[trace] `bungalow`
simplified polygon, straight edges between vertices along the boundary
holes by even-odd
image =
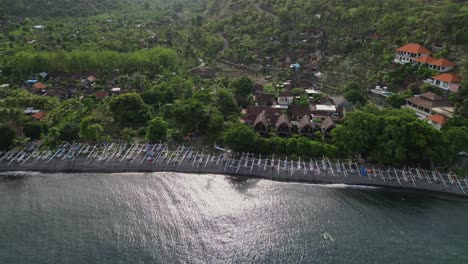
[[[460,85],[461,81],[461,77],[455,74],[451,73],[442,73],[442,74],[435,76],[432,77],[426,80],[425,82],[436,86],[444,90],[449,91],[454,93],[458,92]]]
[[[406,99],[406,107],[415,110],[417,115],[422,119],[426,119],[428,116],[432,115],[432,109],[436,107],[443,107],[451,105],[441,97],[431,92],[427,92],[422,94]]]
[[[292,125],[287,115],[286,114],[282,114],[278,119],[275,125],[276,133],[277,135],[282,136],[289,136],[291,133]]]
[[[299,134],[304,136],[311,137],[315,134],[316,131],[320,131],[320,127],[317,123],[313,123],[308,115],[304,115],[300,121],[299,120],[298,129]]]
[[[336,126],[332,119],[330,117],[326,117],[325,120],[324,119],[320,125],[320,128],[322,133],[324,137],[329,137],[330,135],[330,133]]]
[[[292,92],[286,91],[280,93],[278,99],[278,104],[283,105],[288,105],[292,104],[292,103],[294,99],[294,94]]]
[[[261,106],[271,106],[275,104],[276,103],[275,98],[275,96],[271,94],[259,94],[261,95],[256,95],[255,98],[256,103]]]
[[[440,114],[433,114],[435,115],[428,116],[427,119],[428,123],[432,125],[435,128],[440,130],[446,123],[447,119],[446,117]]]
[[[408,44],[403,46],[395,50],[395,58],[394,62],[397,63],[402,64],[409,63],[413,63],[415,59],[425,55],[427,56],[431,54],[432,52],[426,48],[421,45],[414,43],[410,43]]]
[[[255,131],[262,135],[266,136],[268,133],[268,131],[269,123],[266,116],[265,111],[262,111],[256,118],[254,124],[253,122],[253,127]]]

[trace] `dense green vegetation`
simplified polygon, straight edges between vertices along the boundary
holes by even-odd
[[[11,83],[10,88],[0,89],[0,149],[6,149],[32,139],[41,139],[53,146],[62,141],[83,141],[170,142],[209,146],[217,142],[235,151],[307,157],[359,157],[382,164],[398,164],[413,163],[450,165],[459,151],[468,151],[468,137],[466,115],[468,108],[468,58],[462,59],[467,50],[468,7],[455,1],[393,0],[388,1],[372,0],[359,1],[323,0],[227,1],[223,0],[131,1],[127,0],[75,1],[66,4],[62,1],[20,1],[0,0],[0,32],[0,83]],[[255,76],[263,74],[273,75],[264,92],[278,95],[281,90],[278,85],[289,79],[298,84],[313,82],[326,92],[342,94],[360,110],[352,113],[333,131],[331,140],[318,133],[313,139],[294,135],[288,138],[277,137],[274,133],[262,138],[248,126],[239,121],[243,116],[240,109],[254,103],[252,91],[254,80],[246,77],[233,78],[219,73],[217,78],[204,80],[195,73],[200,63],[215,71],[219,71],[222,60],[252,66]],[[408,111],[391,109],[379,110],[368,103],[368,88],[378,84],[388,85],[391,91],[400,93],[387,99],[389,107],[400,108],[406,98],[424,91],[440,91],[421,82],[435,73],[431,69],[409,65],[399,66],[391,64],[394,48],[408,42],[418,42],[432,48],[436,44],[442,44],[434,56],[446,56],[460,65],[457,69],[463,80],[459,93],[449,97],[455,104],[456,114],[441,131],[437,131]],[[309,106],[309,99],[299,84],[292,92],[296,96],[293,105]],[[27,107],[43,111],[45,118],[36,120],[23,113]],[[46,92],[38,91],[23,81],[37,79],[47,85]],[[300,62],[303,67],[297,71],[289,70],[289,63]],[[325,77],[314,77],[314,71],[325,71]],[[42,72],[50,73],[50,78],[38,75]],[[96,80],[85,80],[90,75],[95,75]],[[115,87],[122,88],[117,93],[110,90]]]

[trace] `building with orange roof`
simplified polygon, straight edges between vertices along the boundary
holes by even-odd
[[[454,93],[458,92],[460,85],[461,81],[461,77],[455,74],[451,73],[444,73],[437,75],[430,78],[424,82],[429,83],[438,87],[444,90]]]
[[[40,121],[44,119],[45,117],[45,113],[41,111],[39,112],[38,112],[32,115],[32,118],[38,121]]]
[[[427,121],[435,128],[440,130],[446,123],[447,122],[447,118],[443,115],[439,114],[435,114],[427,117]]]
[[[437,71],[442,72],[446,72],[450,71],[454,68],[455,64],[449,60],[444,58],[439,58],[441,59],[436,59],[428,63],[427,63],[429,67],[430,68]]]
[[[37,90],[42,90],[47,88],[47,85],[44,84],[40,82],[38,82],[34,84],[33,87]]]
[[[395,54],[395,58],[394,62],[397,63],[401,64],[410,63],[414,63],[415,59],[420,57],[423,56],[428,56],[433,53],[432,52],[423,46],[419,44],[414,43],[410,43],[396,49]]]

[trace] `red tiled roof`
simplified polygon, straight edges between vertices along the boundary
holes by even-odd
[[[45,118],[45,113],[41,111],[42,112],[38,112],[32,115],[32,118],[39,120],[41,120]]]
[[[419,44],[414,43],[410,43],[408,44],[403,46],[397,49],[397,51],[406,52],[417,54],[431,54],[432,52],[426,48]]]
[[[90,82],[94,82],[98,79],[94,76],[92,75],[88,77],[87,76],[87,80]]]
[[[48,87],[44,84],[39,82],[37,84],[36,82],[33,86],[34,88],[39,90],[47,88]]]
[[[429,63],[427,64],[429,64],[442,67],[451,67],[455,66],[455,64],[449,60],[444,58],[439,58],[441,59],[434,60]]]
[[[440,114],[435,114],[433,115],[432,115],[428,117],[427,118],[427,119],[432,121],[438,124],[443,125],[446,123],[446,117]]]
[[[97,92],[94,94],[96,99],[101,99],[107,97],[109,94],[106,92]]]
[[[424,56],[422,56],[413,60],[416,62],[419,62],[428,64],[432,64],[431,61],[432,63],[435,59],[430,56],[426,55]]]
[[[438,75],[431,78],[433,79],[449,83],[460,83],[461,81],[461,77],[455,74],[451,73],[445,73]]]

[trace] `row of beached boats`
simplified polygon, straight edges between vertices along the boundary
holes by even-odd
[[[455,174],[450,171],[442,173],[437,170],[427,170],[419,168],[378,168],[364,165],[352,160],[331,160],[327,158],[317,159],[293,159],[286,157],[265,156],[248,153],[232,153],[228,151],[223,151],[216,153],[205,153],[201,151],[197,151],[188,146],[170,146],[166,144],[134,143],[113,143],[87,144],[78,142],[64,143],[54,149],[43,146],[40,141],[31,141],[22,150],[12,150],[0,153],[0,162],[9,165],[13,163],[29,166],[38,162],[47,163],[54,161],[79,159],[91,162],[105,162],[137,164],[170,164],[174,166],[183,164],[195,167],[210,167],[223,168],[224,172],[237,173],[259,173],[259,171],[266,171],[275,172],[279,175],[290,174],[290,178],[299,175],[312,175],[324,177],[367,177],[369,181],[397,181],[400,185],[409,184],[415,185],[421,183],[452,185],[456,186],[464,192],[468,189],[468,179],[460,180]]]

